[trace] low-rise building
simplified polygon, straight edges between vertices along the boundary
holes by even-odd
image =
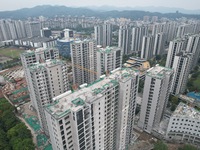
[[[191,143],[196,145],[200,145],[200,112],[192,107],[189,106],[183,103],[179,103],[179,104],[174,112],[170,118],[166,134],[166,139],[170,141],[177,141],[185,143]]]
[[[145,79],[145,75],[147,70],[150,69],[150,64],[147,60],[139,58],[140,57],[130,57],[129,60],[126,61],[126,63],[124,63],[124,66],[130,68],[136,69],[140,71],[140,79],[144,80]]]

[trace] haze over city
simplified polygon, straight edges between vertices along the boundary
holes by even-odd
[[[107,5],[117,7],[146,7],[151,6],[160,7],[168,7],[183,8],[189,10],[199,9],[200,3],[200,1],[198,0],[189,0],[191,1],[185,0],[156,0],[152,1],[146,0],[139,0],[141,1],[135,0],[125,0],[121,1],[107,0],[96,1],[90,0],[77,0],[69,1],[61,0],[57,1],[51,0],[36,0],[32,1],[18,0],[17,3],[13,0],[9,0],[1,2],[0,9],[1,11],[10,10],[14,10],[22,8],[28,8],[33,7],[39,5],[63,5],[73,7],[77,7],[96,6],[100,6]]]

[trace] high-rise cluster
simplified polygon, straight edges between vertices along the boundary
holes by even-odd
[[[200,35],[198,34],[194,35],[185,35],[185,37],[176,39],[170,42],[167,58],[166,65],[164,66],[171,68],[173,68],[175,73],[174,74],[173,81],[171,89],[171,93],[175,95],[179,94],[180,93],[184,93],[185,91],[186,85],[189,75],[190,71],[197,65],[197,62],[199,58],[199,56],[200,50],[199,52],[200,44]]]
[[[58,41],[59,45],[60,53],[66,56],[71,56],[71,62],[66,63],[65,61],[59,59],[59,50],[56,48],[41,48],[34,50],[28,50],[21,55],[22,65],[23,65],[30,95],[32,106],[37,112],[42,129],[50,138],[51,143],[54,150],[83,150],[87,149],[124,150],[128,148],[128,145],[134,142],[135,135],[133,130],[136,123],[143,130],[149,133],[155,133],[160,126],[160,123],[166,110],[170,94],[175,95],[185,92],[190,71],[197,65],[200,53],[200,35],[198,34],[200,27],[198,23],[181,23],[177,21],[170,21],[157,23],[158,17],[156,16],[152,17],[152,23],[148,25],[149,17],[145,16],[144,21],[132,22],[123,18],[110,20],[99,22],[92,26],[94,30],[93,38],[81,39],[73,38],[78,35],[68,28],[60,32],[60,36],[64,38]],[[198,118],[198,113],[188,107],[184,104],[180,104],[172,115],[169,124],[166,135],[166,139],[188,139],[198,143],[198,139],[199,133],[195,133],[198,129],[198,121],[194,120]],[[45,24],[52,25],[47,21],[41,17],[42,23],[33,22],[9,21],[2,20],[0,23],[0,32],[3,36],[0,40],[6,40],[25,36],[30,37],[39,36],[48,37],[52,34],[50,29],[46,28],[41,29]],[[139,78],[144,81],[144,86],[138,123],[135,118],[136,106],[136,99],[138,92]],[[156,65],[151,68],[145,60],[152,60],[155,56],[167,54],[166,63],[165,67]],[[140,57],[131,57],[126,66],[131,68],[122,68],[122,61],[123,55],[128,55],[133,54]],[[68,78],[68,65],[72,66],[72,74],[73,82],[70,86]],[[133,64],[139,68],[143,65],[146,65],[146,70],[142,72],[132,69]],[[113,31],[113,25],[119,25],[119,32]],[[185,122],[189,122],[195,127],[191,130]],[[193,115],[187,120],[189,109]],[[88,26],[88,24],[82,22],[82,26]],[[176,124],[180,124],[180,131],[177,127]],[[81,20],[74,17],[73,21]],[[118,43],[118,47],[112,45]],[[70,22],[70,18],[65,22]],[[194,137],[190,137],[193,133]],[[181,113],[181,116],[176,114]]]

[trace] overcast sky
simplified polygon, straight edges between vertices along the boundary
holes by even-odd
[[[200,0],[1,0],[0,7],[0,11],[9,10],[13,10],[21,8],[33,7],[37,5],[61,5],[77,7],[82,6],[98,6],[107,5],[124,7],[125,6],[131,7],[142,6],[160,6],[171,7],[182,8],[191,10],[196,9],[200,9]]]

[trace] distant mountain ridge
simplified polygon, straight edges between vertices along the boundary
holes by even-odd
[[[80,16],[83,15],[92,16],[92,13],[93,15],[95,11],[85,8],[74,8],[63,6],[58,6],[44,5],[40,5],[42,6],[38,6],[31,8],[25,8],[17,10],[11,11],[0,11],[0,18],[6,18],[17,19],[21,19],[30,17],[34,17],[41,16],[41,15],[47,17],[52,17],[56,15],[60,15],[58,16],[65,15],[70,15],[74,16],[76,15]]]
[[[104,6],[88,6],[84,8],[88,8],[92,10],[101,11],[109,11],[116,10],[120,11],[127,10],[134,10],[147,11],[152,12],[169,13],[176,13],[174,12],[179,11],[180,13],[191,14],[200,14],[200,9],[196,10],[189,10],[181,8],[167,7],[162,7],[164,6],[158,7],[153,6],[143,7],[138,6],[134,7],[118,7],[106,5],[102,5]]]
[[[31,8],[25,8],[17,10],[11,11],[0,11],[0,19],[4,19],[8,18],[13,19],[25,19],[29,17],[35,17],[42,16],[49,17],[60,16],[65,15],[65,16],[69,15],[74,16],[83,16],[83,15],[91,17],[92,16],[102,18],[106,18],[111,17],[116,18],[123,17],[133,19],[143,19],[143,16],[154,16],[171,18],[173,19],[183,17],[193,18],[197,18],[200,19],[200,15],[196,15],[177,13],[163,13],[153,12],[134,10],[128,10],[118,11],[120,10],[105,11],[93,10],[86,8],[75,8],[63,6],[58,6],[44,5],[40,5],[42,6],[38,6]]]

